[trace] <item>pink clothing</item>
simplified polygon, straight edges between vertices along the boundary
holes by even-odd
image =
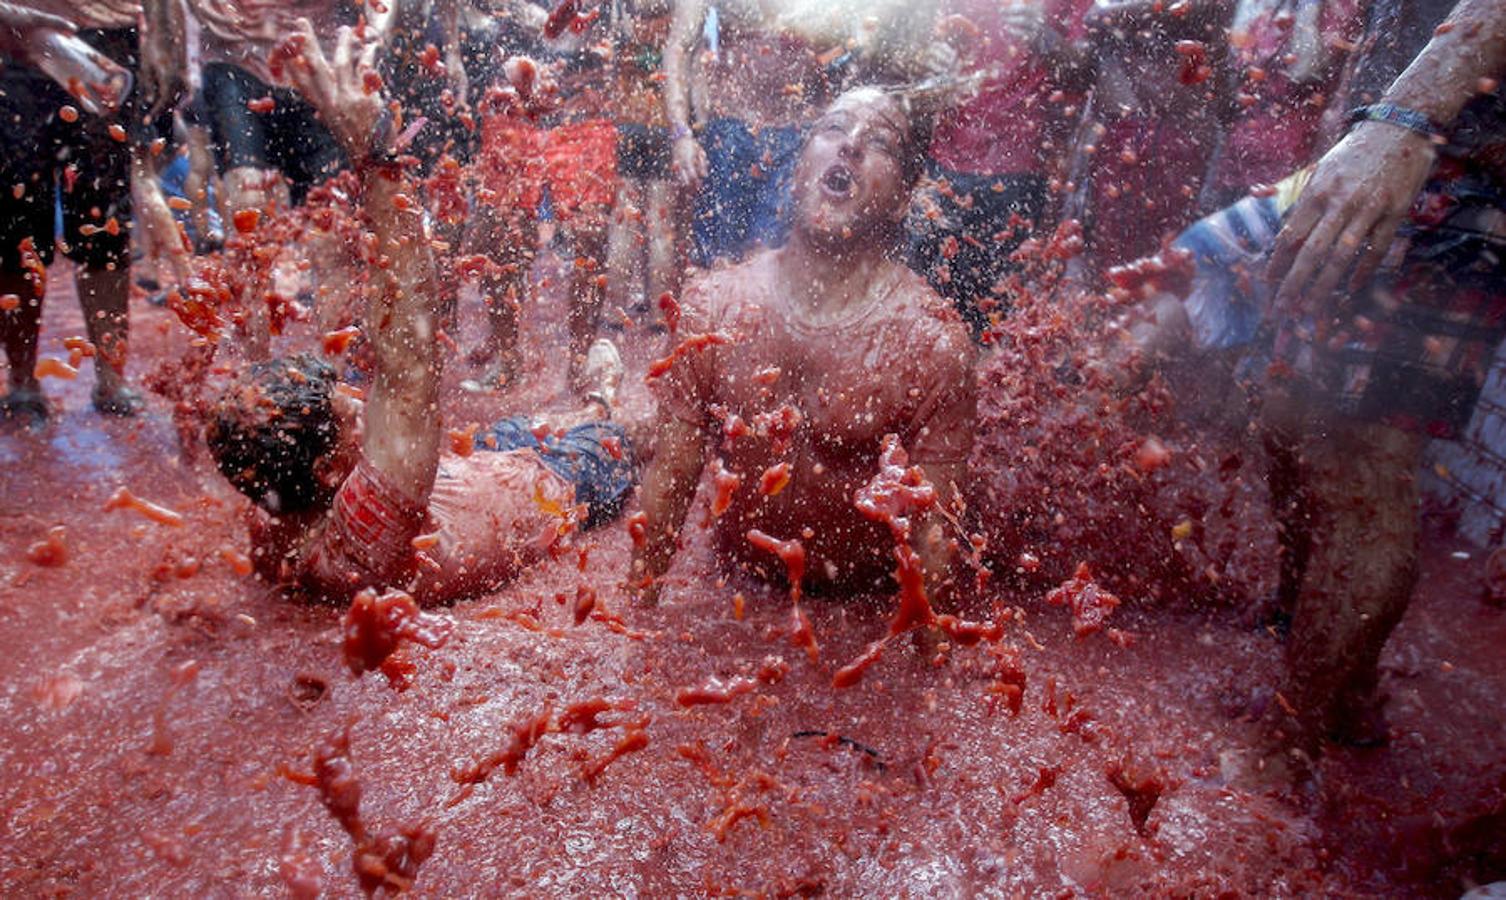
[[[1125,118],[1107,122],[1090,160],[1088,181],[1089,249],[1102,267],[1120,264],[1159,252],[1164,243],[1198,218],[1197,200],[1217,135],[1210,126],[1200,131],[1184,120],[1151,115]]]
[[[1212,178],[1213,186],[1222,193],[1242,193],[1255,184],[1273,184],[1311,162],[1319,149],[1314,146],[1327,99],[1336,85],[1344,56],[1364,27],[1360,0],[1318,0],[1322,8],[1305,20],[1296,17],[1292,0],[1241,0],[1230,35],[1231,61],[1240,80],[1241,111],[1227,132],[1221,157]],[[1290,46],[1321,46],[1320,63],[1287,59]],[[1305,69],[1294,79],[1293,66],[1301,66]],[[1297,34],[1302,29],[1315,30],[1315,35]]]
[[[931,148],[932,158],[945,169],[971,174],[1046,174],[1052,160],[1061,154],[1062,135],[1048,134],[1051,125],[1069,120],[1063,110],[1074,98],[1064,96],[1051,100],[1058,88],[1047,66],[1004,27],[1003,6],[998,0],[944,0],[941,10],[943,21],[961,46],[961,73],[987,72],[979,93],[945,117],[935,128]],[[1092,0],[1044,0],[1045,23],[1070,41],[1080,35],[1082,18]]]
[[[574,493],[571,485],[547,467],[534,451],[478,452],[466,457],[443,456],[427,506],[407,498],[370,465],[362,461],[341,485],[321,531],[305,544],[295,565],[295,578],[305,587],[342,598],[366,587],[399,587],[411,591],[422,604],[444,602],[505,583],[556,547],[573,522]]]

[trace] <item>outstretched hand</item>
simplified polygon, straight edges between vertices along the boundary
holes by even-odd
[[[359,161],[387,149],[382,142],[392,139],[390,134],[381,134],[385,108],[379,78],[375,71],[375,58],[380,46],[377,42],[360,38],[354,29],[343,27],[338,32],[332,56],[326,56],[308,19],[298,19],[297,30],[279,47],[279,54],[286,58],[285,70],[288,80],[309,102],[352,160]]]
[[[1276,285],[1276,307],[1296,312],[1313,312],[1332,295],[1346,273],[1352,272],[1350,287],[1365,283],[1386,255],[1398,229],[1432,169],[1435,152],[1429,137],[1385,123],[1361,123],[1321,159],[1278,237],[1267,271],[1267,279]]]

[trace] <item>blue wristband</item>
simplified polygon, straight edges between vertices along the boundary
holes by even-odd
[[[1418,111],[1388,103],[1379,103],[1355,108],[1350,113],[1347,122],[1351,125],[1366,121],[1382,122],[1409,130],[1424,136],[1436,143],[1442,143],[1446,141],[1443,128],[1426,115]]]

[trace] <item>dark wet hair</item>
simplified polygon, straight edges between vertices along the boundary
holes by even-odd
[[[327,490],[316,475],[316,463],[337,445],[340,425],[330,400],[338,377],[328,362],[310,354],[299,354],[254,364],[244,376],[231,385],[212,407],[205,439],[221,473],[241,492],[271,513],[285,513],[306,509],[327,500]]]
[[[935,116],[921,103],[917,102],[910,92],[902,88],[883,87],[884,93],[897,101],[906,118],[907,127],[904,132],[905,146],[900,159],[903,177],[907,186],[913,189],[925,172],[934,128]]]

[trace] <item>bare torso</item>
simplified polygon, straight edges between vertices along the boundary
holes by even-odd
[[[777,578],[783,568],[779,561],[747,544],[746,533],[753,527],[781,539],[799,538],[807,550],[809,583],[856,585],[884,577],[893,567],[892,538],[853,507],[852,493],[873,478],[883,435],[896,433],[917,464],[960,462],[970,446],[973,407],[972,346],[959,319],[916,275],[892,263],[876,281],[871,300],[839,317],[817,321],[776,288],[778,251],[768,251],[744,265],[710,275],[688,292],[683,334],[721,330],[734,341],[728,345],[710,347],[665,377],[660,400],[684,418],[706,410],[716,455],[742,482],[715,528],[722,558]],[[776,485],[780,466],[788,466],[789,483],[772,496],[763,492],[760,482]],[[737,438],[725,436],[734,415],[753,432]]]

